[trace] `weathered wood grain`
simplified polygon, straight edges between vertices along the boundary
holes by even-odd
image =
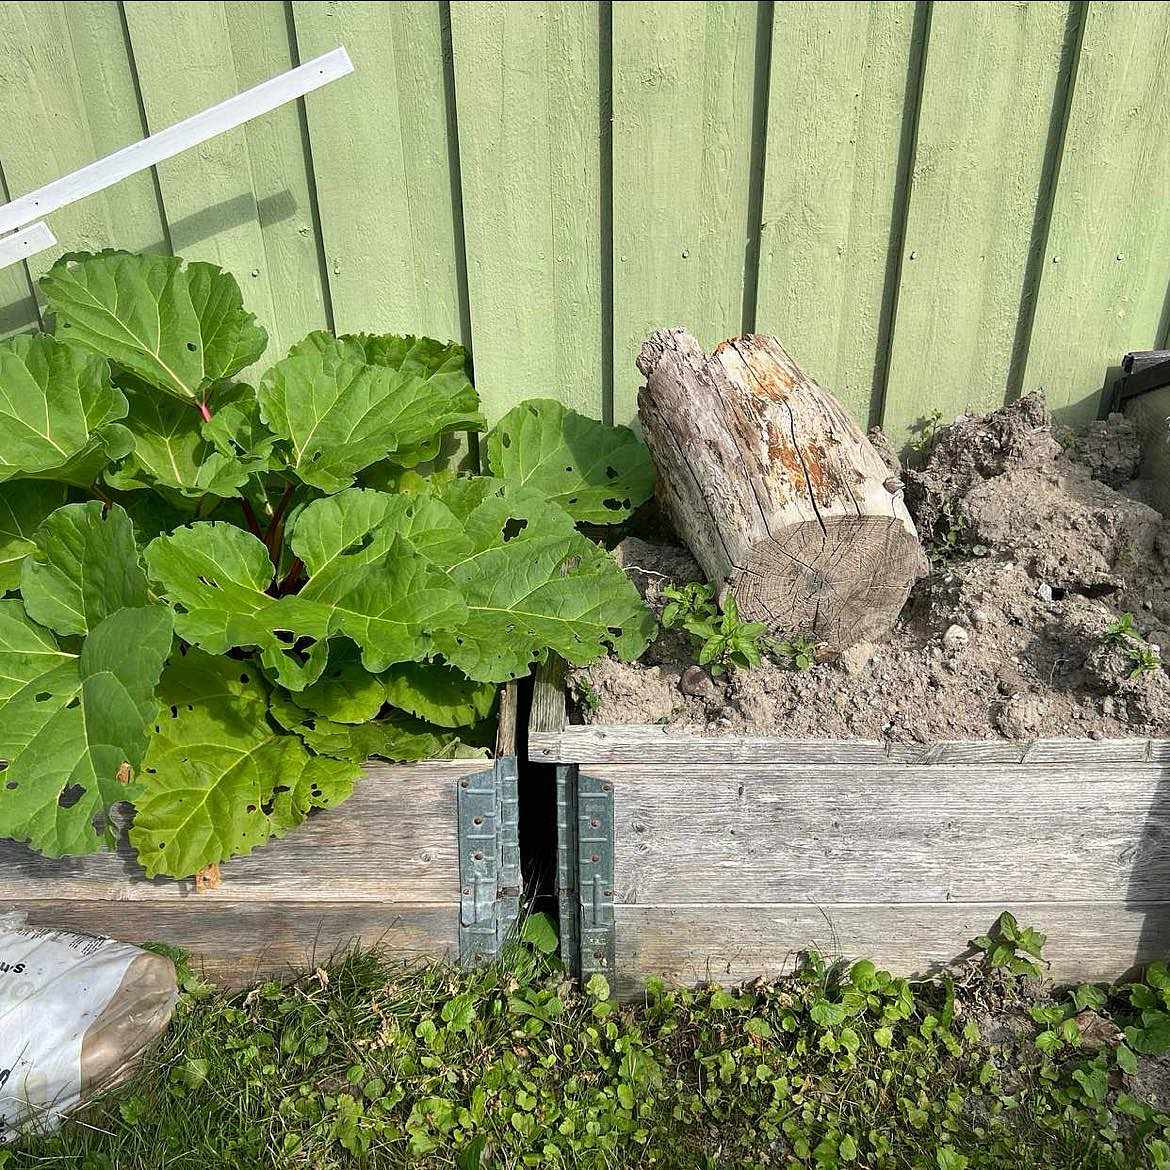
[[[948,419],[968,408],[982,412],[1000,407],[1008,394],[1022,307],[1029,298],[1043,243],[1044,210],[1049,206],[1051,173],[1057,151],[1076,24],[1069,21],[1070,5],[1040,1],[1020,4],[940,4],[932,7],[917,128],[917,138],[881,426],[899,446],[923,415],[936,408]]]
[[[1170,102],[1170,9],[1161,4],[1093,3],[1088,5],[1050,224],[1022,391],[1043,388],[1062,420],[1071,423],[1095,417],[1106,370],[1127,351],[1156,347],[1166,326],[1167,256],[1170,252],[1170,138],[1164,132],[1165,112]]]
[[[334,321],[338,331],[423,333],[442,339],[468,340],[461,312],[459,210],[452,172],[442,31],[442,5],[435,0],[413,0],[392,4],[355,0],[297,0],[293,4],[297,44],[302,60],[345,44],[355,66],[354,74],[309,97],[306,106]]]
[[[31,923],[114,937],[131,943],[162,942],[187,950],[195,971],[223,986],[242,986],[313,967],[356,943],[383,948],[395,959],[458,957],[458,905],[332,901],[254,903],[193,897],[165,904],[156,903],[54,899],[27,900],[21,904]]]
[[[896,975],[920,975],[965,954],[969,939],[986,931],[1002,910],[1010,910],[1020,921],[1049,933],[1046,953],[1054,979],[1065,981],[1113,979],[1137,964],[1170,952],[1170,902],[1139,904],[1103,903],[1057,903],[1052,901],[1008,904],[895,906],[876,904],[820,907],[814,904],[674,907],[652,906],[617,906],[617,992],[626,999],[639,995],[646,978],[652,975],[685,984],[708,980],[732,984],[790,969],[800,950],[815,949],[828,956],[867,957]]]
[[[905,0],[860,3],[820,0],[789,0],[774,5],[755,319],[744,326],[776,335],[808,373],[839,397],[862,427],[878,421],[905,192],[925,7]]]
[[[550,662],[538,668],[535,678],[528,725],[530,758],[536,759],[531,741],[534,735],[544,736],[559,735],[567,726],[565,682],[568,668],[562,659],[554,657]]]
[[[541,763],[579,763],[585,766],[604,763],[709,764],[763,763],[784,766],[810,764],[874,765],[892,762],[911,765],[968,764],[1088,765],[1106,770],[1135,763],[1170,763],[1170,741],[1134,739],[1100,741],[1065,739],[1024,742],[1003,740],[945,742],[929,744],[885,744],[874,741],[813,741],[738,735],[705,737],[658,725],[568,725],[556,730],[554,724],[530,727],[529,757]]]
[[[353,796],[337,808],[313,815],[306,824],[288,836],[222,865],[222,886],[198,894],[198,904],[295,901],[438,902],[459,901],[459,879],[455,788],[460,777],[491,764],[464,760],[399,766],[371,760]],[[9,840],[0,842],[0,905],[52,894],[53,898],[86,901],[142,901],[165,907],[193,896],[193,882],[167,879],[147,880],[127,843],[116,853],[61,859],[45,858]]]
[[[568,4],[551,0],[522,4],[483,0],[452,3],[451,13],[469,299],[474,345],[476,384],[488,418],[493,421],[526,396],[551,396],[595,418],[603,415],[601,367],[612,355],[603,354],[599,32],[599,4],[593,1]]]
[[[721,598],[729,593],[744,620],[764,622],[772,633],[804,632],[836,651],[863,641],[879,641],[889,632],[915,580],[927,573],[927,560],[903,498],[902,486],[859,426],[837,400],[806,375],[774,337],[751,333],[721,342],[710,356],[686,329],[658,329],[643,344],[637,363],[647,382],[638,393],[639,420],[656,469],[656,495],[676,534],[686,543]]]
[[[1036,769],[1007,766],[867,767],[860,771],[811,765],[785,769],[746,764],[709,767],[626,765],[587,766],[588,775],[614,784],[615,898],[629,904],[867,902],[877,891],[887,903],[1115,900],[1119,902],[1165,898],[1170,887],[1170,780],[1163,766],[1139,765],[1125,771],[1102,772],[1089,768]]]
[[[656,327],[685,325],[707,346],[742,331],[743,293],[752,187],[762,177],[752,173],[752,141],[759,24],[756,5],[716,0],[684,5],[662,0],[618,0],[612,6],[614,422],[632,423],[639,377],[634,362],[644,338]]]

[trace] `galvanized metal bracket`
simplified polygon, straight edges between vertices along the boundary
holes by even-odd
[[[580,932],[578,821],[578,807],[577,794],[578,770],[577,765],[557,765],[556,770],[557,849],[557,884],[559,919],[560,953],[568,974],[576,979],[581,975]]]
[[[518,921],[521,877],[518,829],[518,768],[515,756],[497,759],[492,768],[460,778],[456,792],[460,872],[460,914],[459,937],[461,963],[468,965],[495,958]]]
[[[616,960],[616,940],[614,906],[614,796],[612,783],[578,773],[576,786],[579,914],[579,976],[584,981],[597,972],[612,978]]]

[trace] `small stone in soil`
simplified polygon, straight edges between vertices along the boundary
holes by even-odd
[[[681,674],[678,685],[680,692],[691,697],[714,699],[718,697],[718,690],[709,674],[697,665],[691,665]]]

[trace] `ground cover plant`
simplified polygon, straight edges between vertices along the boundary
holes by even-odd
[[[654,622],[608,553],[576,528],[624,519],[651,491],[646,452],[628,429],[605,427],[546,399],[521,403],[482,440],[484,475],[457,475],[434,462],[452,436],[485,428],[462,346],[416,337],[312,333],[264,372],[255,386],[240,379],[266,351],[266,332],[244,308],[236,280],[212,265],[159,256],[108,252],[64,257],[40,282],[55,328],[0,343],[0,733],[0,832],[51,856],[91,852],[112,842],[110,806],[128,800],[137,808],[130,839],[148,875],[189,876],[293,828],[315,807],[332,806],[347,796],[367,755],[403,760],[485,751],[498,683],[523,675],[551,652],[582,664],[610,650],[629,660],[641,651]]]
[[[1170,1045],[1170,975],[1155,963],[1140,981],[1055,989],[1010,962],[1017,953],[1041,962],[1040,933],[1001,917],[968,963],[922,983],[892,977],[868,961],[832,962],[807,954],[795,975],[738,989],[650,986],[643,1001],[625,1006],[612,1002],[605,979],[594,975],[582,992],[568,984],[548,948],[556,939],[538,915],[522,943],[494,965],[463,973],[441,965],[407,967],[366,950],[323,965],[284,985],[271,982],[223,998],[188,973],[177,1019],[142,1075],[55,1136],[0,1152],[2,1170],[64,1165],[89,1170],[223,1166],[330,1169],[346,1167],[660,1167],[678,1170],[841,1170],[857,1166],[906,1170],[1162,1170],[1170,1164],[1167,1050]]]

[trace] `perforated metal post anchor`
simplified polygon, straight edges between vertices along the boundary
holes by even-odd
[[[583,980],[596,972],[612,976],[616,959],[616,939],[614,909],[614,804],[612,783],[581,774],[577,786],[578,823],[580,932],[580,975]]]
[[[457,800],[460,873],[460,957],[465,966],[494,958],[516,924],[519,910],[520,878],[517,767],[514,756],[498,760],[491,769],[465,776],[458,781]]]

